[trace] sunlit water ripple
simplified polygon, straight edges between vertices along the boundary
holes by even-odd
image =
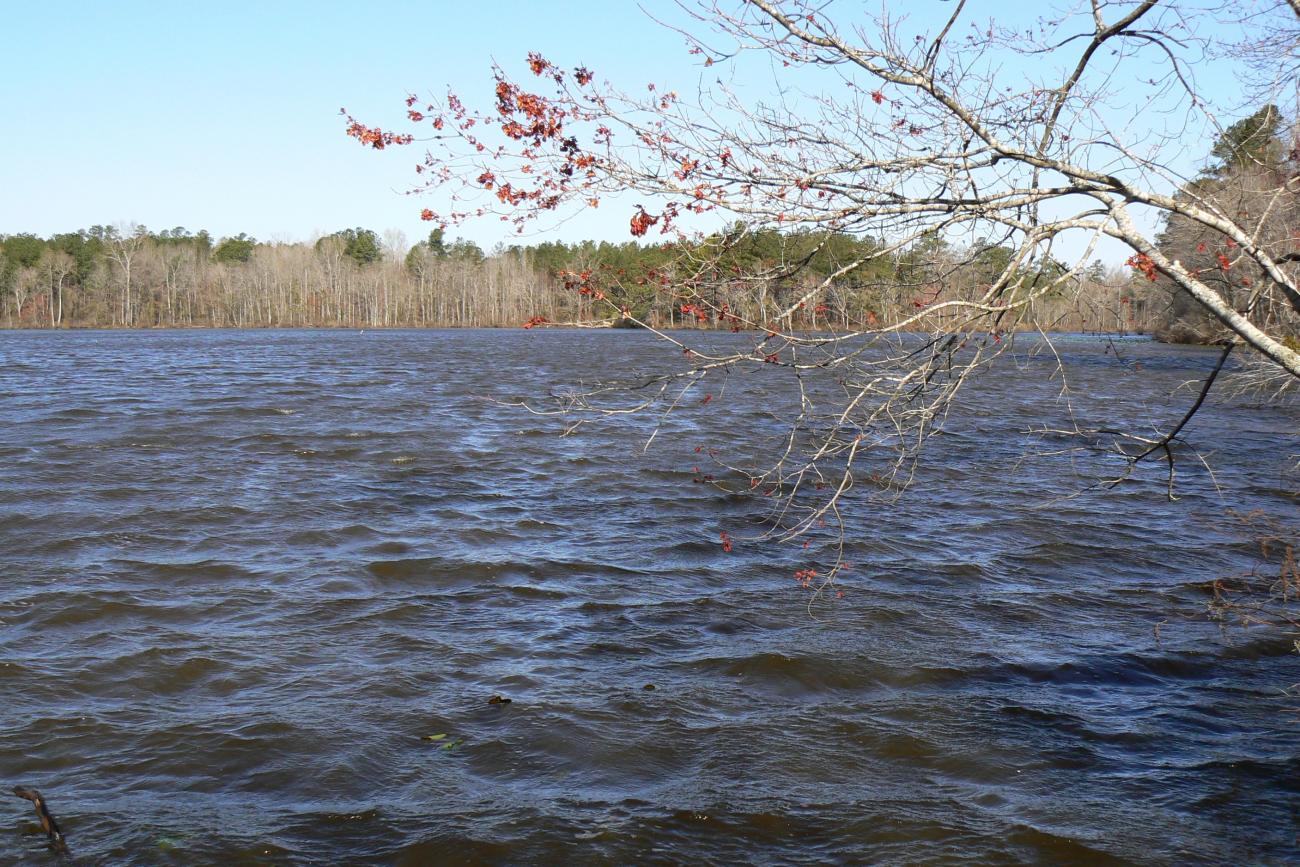
[[[1295,523],[1297,412],[1234,399],[1212,401],[1187,434],[1208,453],[1221,490],[1188,454],[1173,504],[1153,466],[1136,485],[1070,498],[1107,467],[1096,458],[1024,457],[1056,446],[1026,438],[1026,427],[1064,413],[1051,358],[1022,351],[976,382],[909,494],[895,505],[857,503],[842,598],[814,607],[791,576],[811,556],[796,546],[742,543],[726,555],[717,534],[746,535],[763,504],[691,482],[710,431],[759,428],[742,381],[706,408],[694,401],[640,454],[646,423],[624,418],[562,438],[563,423],[497,403],[610,372],[671,364],[646,334],[547,332],[262,332],[0,333],[0,782],[43,789],[80,862],[86,864],[1281,863],[1297,861],[1300,738],[1288,686],[1300,680],[1300,663],[1284,635],[1206,625],[1200,582],[1252,566],[1252,547],[1225,512],[1260,508]],[[1176,419],[1193,395],[1172,388],[1209,368],[1214,351],[1120,343],[1078,337],[1061,341],[1076,413],[1093,420],[1147,426]],[[55,863],[27,803],[10,797],[0,818],[0,863]]]

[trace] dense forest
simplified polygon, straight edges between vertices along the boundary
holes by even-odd
[[[496,248],[488,254],[466,240],[445,241],[440,229],[409,248],[400,234],[350,228],[308,243],[263,243],[244,234],[218,239],[181,228],[153,232],[142,226],[94,226],[46,238],[20,233],[0,238],[0,320],[6,327],[282,327],[305,326],[404,327],[515,326],[531,321],[616,323],[605,297],[653,326],[706,327],[724,322],[767,323],[796,294],[840,269],[843,263],[865,258],[869,262],[834,282],[816,305],[798,311],[792,325],[813,328],[887,324],[914,313],[941,285],[946,297],[976,294],[1009,265],[1012,248],[985,241],[959,248],[935,236],[901,251],[889,251],[871,238],[764,230],[714,242],[710,249],[725,249],[725,261],[712,260],[711,271],[737,275],[734,280],[712,280],[709,303],[683,311],[678,294],[665,289],[697,270],[707,244],[550,243]],[[1082,276],[1063,281],[1060,289],[1035,301],[1034,320],[1054,330],[1146,331],[1158,326],[1165,307],[1159,292],[1124,268],[1108,269],[1098,260]],[[605,289],[600,293],[577,292],[567,274],[603,274]]]

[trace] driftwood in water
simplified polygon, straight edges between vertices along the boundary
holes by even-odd
[[[13,790],[14,794],[33,803],[41,826],[55,850],[61,853],[67,853],[69,850],[62,832],[53,816],[48,809],[44,798],[38,790],[23,786],[16,786]]]

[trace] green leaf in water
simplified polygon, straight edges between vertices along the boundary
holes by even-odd
[[[428,741],[434,742],[443,740],[448,737],[446,733],[437,733],[424,736],[422,739]]]

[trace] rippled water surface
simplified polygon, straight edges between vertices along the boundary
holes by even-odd
[[[1252,548],[1225,512],[1261,508],[1294,523],[1298,413],[1237,399],[1214,400],[1187,432],[1213,466],[1220,490],[1187,453],[1177,503],[1167,501],[1156,466],[1136,485],[1066,499],[1107,468],[1096,455],[1044,456],[1059,444],[1025,437],[1026,427],[1064,413],[1049,357],[1021,353],[976,382],[909,494],[897,504],[856,502],[843,598],[812,607],[791,573],[812,564],[799,546],[742,542],[724,554],[718,533],[746,536],[763,504],[692,483],[696,445],[743,445],[764,423],[739,384],[705,408],[694,401],[640,454],[647,423],[625,417],[562,437],[563,423],[483,399],[536,394],[593,375],[671,363],[645,334],[613,332],[253,332],[0,334],[0,863],[57,864],[13,784],[42,788],[81,864],[1296,863],[1300,728],[1287,687],[1300,680],[1300,662],[1283,635],[1204,624],[1202,581],[1252,566]],[[1194,395],[1173,388],[1211,366],[1213,351],[1142,344],[1064,338],[1075,412],[1096,423],[1168,425]]]

